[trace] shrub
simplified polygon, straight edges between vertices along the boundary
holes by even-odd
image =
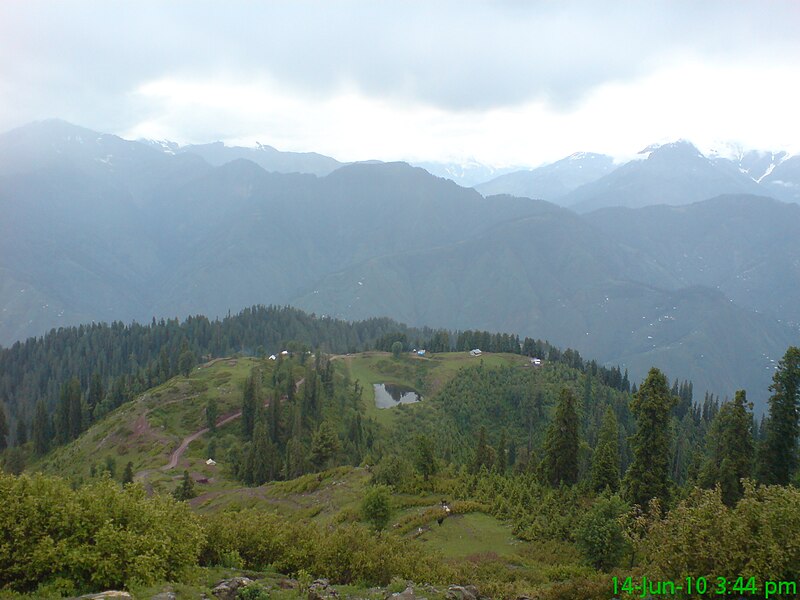
[[[391,514],[389,489],[385,486],[375,486],[368,489],[361,504],[361,509],[363,517],[367,521],[377,530],[384,530],[388,522]]]
[[[649,568],[653,575],[677,581],[687,577],[706,577],[711,581],[722,573],[742,574],[760,581],[784,581],[795,580],[800,570],[800,491],[792,487],[772,486],[756,487],[754,483],[745,480],[743,498],[731,509],[723,503],[719,486],[713,490],[696,490],[661,520],[652,525],[644,543]]]
[[[580,520],[576,533],[576,541],[586,561],[594,567],[606,570],[618,564],[626,549],[626,543],[623,534],[623,528],[620,522],[620,517],[628,511],[629,507],[619,496],[600,496]]]
[[[186,568],[195,565],[203,540],[202,530],[188,507],[162,496],[147,497],[140,485],[132,484],[122,488],[106,477],[74,491],[63,479],[41,475],[16,477],[0,474],[0,539],[8,541],[0,545],[0,585],[19,591],[32,591],[40,584],[55,585],[60,589],[95,589],[121,587],[133,583],[145,584],[174,577]]]

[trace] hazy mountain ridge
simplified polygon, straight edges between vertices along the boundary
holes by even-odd
[[[764,398],[776,356],[799,335],[771,318],[740,308],[718,291],[702,286],[682,287],[682,281],[663,265],[637,249],[619,244],[574,214],[541,201],[539,214],[500,225],[474,238],[443,247],[370,260],[357,267],[329,276],[312,292],[294,302],[300,307],[351,319],[390,313],[409,323],[436,323],[456,329],[473,327],[515,331],[561,342],[601,361],[626,366],[637,379],[655,363],[668,372],[689,372],[698,388],[731,394],[736,385],[748,387],[757,401]]]
[[[635,208],[657,204],[681,205],[703,200],[726,193],[746,193],[765,196],[763,189],[751,178],[737,170],[720,167],[707,158],[689,142],[680,141],[647,149],[646,158],[629,162],[607,175],[576,189],[562,198],[561,203],[581,213],[609,206],[619,206]]]
[[[709,213],[692,232],[698,239],[741,202],[764,218],[718,228],[719,251],[709,278],[696,260],[680,261],[681,246],[659,224],[672,222],[644,211],[639,233],[639,211],[630,211],[611,224],[598,213],[582,217],[546,202],[508,196],[488,197],[403,163],[345,164],[326,176],[268,172],[250,160],[237,159],[216,168],[190,153],[176,154],[50,121],[0,136],[0,154],[17,160],[1,173],[0,207],[9,217],[3,221],[0,340],[6,343],[62,325],[98,320],[149,321],[152,316],[219,315],[257,303],[294,304],[319,313],[346,317],[391,316],[409,324],[511,331],[574,347],[590,357],[628,365],[635,377],[655,358],[674,377],[698,368],[696,385],[729,394],[737,385],[765,391],[771,372],[769,362],[796,339],[796,332],[774,319],[795,320],[794,313],[778,302],[769,305],[769,314],[758,315],[737,305],[759,308],[726,268],[724,236],[746,236],[748,222],[760,228],[753,241],[759,248],[758,286],[774,286],[777,297],[791,298],[796,284],[779,279],[796,255],[792,241],[766,245],[771,231],[790,238],[795,208],[767,199],[719,200],[702,205]],[[682,289],[696,285],[718,287],[736,299],[736,305],[718,292],[698,293]],[[677,324],[664,317],[671,306],[686,307]],[[706,250],[692,238],[684,241],[692,255]],[[703,157],[689,156],[689,161],[710,162]]]
[[[688,204],[723,194],[744,193],[772,197],[789,202],[800,202],[800,158],[785,151],[744,150],[738,147],[707,150],[706,155],[685,139],[670,143],[650,145],[638,153],[637,158],[620,165],[610,156],[588,153],[578,153],[530,171],[514,171],[474,187],[484,195],[507,194],[544,199],[583,212],[614,206],[638,207],[662,204],[677,205]]]
[[[622,208],[605,208],[586,215],[590,220],[609,235],[652,259],[670,273],[680,285],[707,285],[719,289],[738,304],[770,314],[774,318],[800,323],[800,309],[795,301],[800,295],[800,240],[795,233],[800,229],[800,206],[763,197],[744,195],[728,195],[684,206],[652,206],[634,210]]]
[[[477,190],[486,196],[504,194],[541,199],[561,204],[559,199],[582,185],[592,182],[613,171],[616,166],[612,157],[602,154],[579,152],[558,161],[530,170],[512,172],[475,186]]]

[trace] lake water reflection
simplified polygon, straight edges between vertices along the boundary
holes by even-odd
[[[387,384],[374,384],[375,401],[377,408],[390,408],[402,404],[416,403],[422,400],[422,397],[413,389],[402,385],[386,383]]]

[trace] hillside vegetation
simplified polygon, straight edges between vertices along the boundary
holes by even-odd
[[[432,584],[430,596],[443,598],[449,584],[474,585],[490,597],[594,598],[609,594],[612,576],[620,582],[655,573],[664,580],[712,576],[721,570],[753,573],[752,586],[743,580],[738,588],[746,598],[763,594],[768,581],[790,581],[800,565],[789,541],[800,534],[800,498],[788,484],[796,474],[796,430],[781,432],[787,422],[778,416],[797,401],[800,378],[800,351],[790,347],[776,374],[769,421],[756,429],[743,392],[726,405],[708,397],[696,404],[689,383],[672,385],[654,368],[632,395],[628,382],[566,353],[535,366],[527,357],[511,353],[428,352],[421,356],[395,351],[332,356],[301,351],[262,358],[228,357],[195,366],[101,417],[73,441],[29,463],[29,469],[54,475],[0,475],[0,529],[12,545],[0,553],[0,581],[4,589],[46,598],[121,585],[141,594],[178,585],[183,597],[196,597],[220,571],[258,574],[256,587],[280,595],[280,577],[294,577],[300,593],[311,578],[326,577],[346,595],[382,594],[400,581]],[[421,402],[376,409],[371,383],[401,383],[422,393]],[[714,539],[720,518],[730,525],[726,544],[706,543],[676,563],[673,557],[687,543]],[[11,451],[35,457],[31,441],[5,452],[7,468]],[[747,543],[749,559],[734,550]],[[795,446],[780,445],[789,435]],[[774,540],[786,550],[775,552]]]

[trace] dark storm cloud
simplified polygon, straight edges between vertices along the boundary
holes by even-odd
[[[798,3],[690,2],[631,2],[612,4],[601,2],[538,3],[518,2],[292,2],[263,4],[226,2],[0,2],[0,130],[31,119],[57,116],[114,132],[147,117],[148,109],[134,93],[141,84],[163,77],[184,78],[226,77],[244,81],[265,75],[305,95],[321,97],[345,84],[355,87],[367,95],[425,103],[448,110],[487,109],[512,105],[541,98],[557,109],[570,109],[601,83],[633,80],[677,58],[709,59],[727,64],[743,61],[771,61],[797,55]]]

